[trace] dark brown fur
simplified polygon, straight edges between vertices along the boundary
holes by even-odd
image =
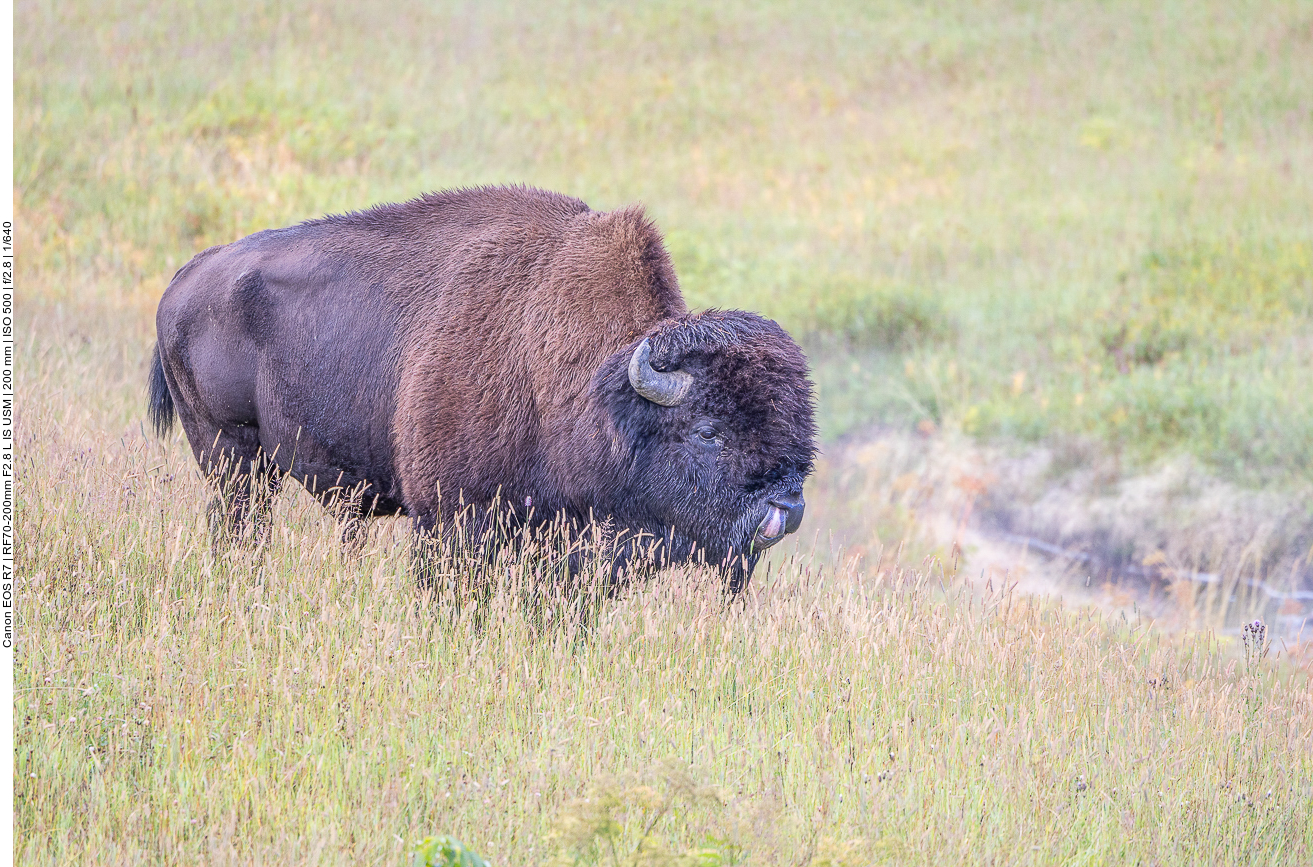
[[[705,378],[686,407],[665,408],[639,398],[617,374],[644,336],[667,366],[698,369],[699,346],[718,352],[723,363],[745,352],[779,373],[761,399],[789,405],[776,416],[773,461],[788,464],[787,494],[801,503],[801,479],[809,472],[814,434],[805,360],[778,326],[747,313],[690,317],[659,233],[638,207],[595,213],[579,200],[521,186],[448,192],[254,235],[199,255],[176,275],[160,304],[151,412],[158,428],[166,429],[175,405],[201,467],[231,488],[228,521],[238,524],[247,512],[250,480],[273,487],[281,474],[291,474],[339,511],[341,490],[362,491],[352,515],[404,512],[427,534],[459,504],[507,503],[524,519],[564,515],[577,521],[606,516],[632,531],[653,533],[681,560],[711,542],[666,525],[672,508],[641,508],[676,495],[643,481],[647,461],[667,461],[685,428],[743,403]],[[730,476],[732,450],[689,455],[703,472]],[[715,556],[744,554],[740,539]],[[747,445],[747,430],[730,445]]]

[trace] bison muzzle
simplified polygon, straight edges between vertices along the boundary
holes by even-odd
[[[615,537],[635,540],[621,566],[648,540],[646,552],[661,565],[701,560],[723,569],[733,590],[744,588],[762,551],[797,529],[804,511],[803,486],[816,454],[812,388],[803,352],[777,323],[742,310],[689,313],[660,234],[638,206],[599,214],[576,199],[526,187],[493,187],[440,193],[261,233],[201,252],[177,273],[161,299],[150,385],[150,415],[159,434],[167,434],[176,411],[200,468],[221,492],[216,524],[223,534],[259,527],[271,492],[290,474],[339,516],[350,539],[370,516],[406,514],[421,538],[439,538],[461,510],[490,513],[523,527],[604,525]]]

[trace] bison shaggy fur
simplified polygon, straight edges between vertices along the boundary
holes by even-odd
[[[462,511],[523,527],[604,525],[617,538],[634,540],[621,565],[648,539],[648,553],[664,564],[702,559],[725,570],[732,588],[744,587],[762,551],[799,526],[815,451],[812,388],[803,352],[777,323],[744,310],[689,313],[660,233],[639,206],[598,213],[577,199],[526,187],[489,187],[439,193],[256,234],[200,253],[178,272],[159,303],[149,409],[158,432],[166,434],[176,412],[198,463],[221,492],[217,525],[229,531],[259,523],[262,498],[290,474],[344,519],[348,537],[371,515],[405,514],[422,538],[440,537]]]

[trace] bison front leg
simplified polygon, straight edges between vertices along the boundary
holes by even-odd
[[[426,516],[413,519],[412,568],[417,587],[421,590],[435,592],[449,599],[458,612],[463,604],[476,594],[483,580],[484,564],[468,544],[463,527],[458,528],[459,520],[440,522],[436,517]]]
[[[505,527],[493,510],[485,507],[466,506],[451,515],[416,517],[413,522],[414,534],[412,563],[417,584],[420,589],[431,590],[450,595],[458,609],[465,603],[476,603],[487,598],[495,587],[495,566],[498,554],[507,544]]]

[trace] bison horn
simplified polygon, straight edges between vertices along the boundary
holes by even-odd
[[[628,365],[628,378],[635,391],[641,396],[657,404],[668,407],[676,406],[684,400],[693,383],[693,377],[689,373],[679,370],[661,372],[654,369],[650,362],[651,348],[646,337],[635,350]]]

